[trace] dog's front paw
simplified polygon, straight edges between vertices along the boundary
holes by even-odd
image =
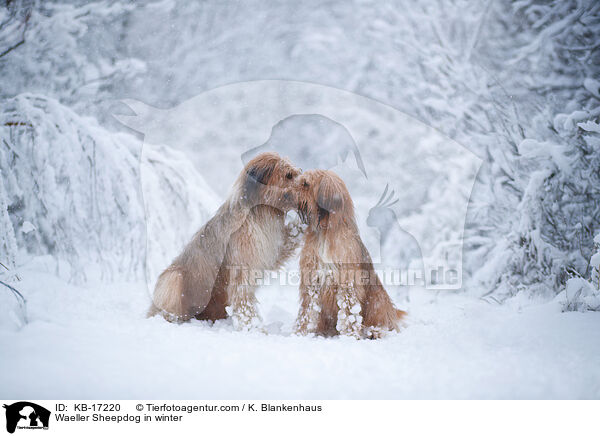
[[[338,313],[336,329],[340,335],[344,335],[354,337],[359,340],[362,336],[362,316],[360,315],[361,309],[360,303],[352,293],[348,292],[340,292],[337,297]]]
[[[316,323],[310,323],[303,319],[304,320],[298,320],[294,328],[294,334],[299,336],[303,336],[314,335],[316,331],[317,326]]]
[[[381,327],[377,326],[369,326],[364,328],[363,333],[364,337],[368,339],[379,339],[384,337],[389,332],[387,331]]]
[[[263,327],[262,320],[255,310],[249,307],[246,307],[235,310],[230,306],[226,308],[227,314],[231,317],[234,330],[239,331],[259,331],[265,333],[267,332]]]
[[[306,226],[302,224],[300,220],[298,219],[293,219],[286,223],[286,229],[289,236],[294,239],[299,239],[303,236],[305,229]]]

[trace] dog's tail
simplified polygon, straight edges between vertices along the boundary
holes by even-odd
[[[375,283],[366,287],[366,300],[363,308],[364,318],[364,326],[371,327],[375,330],[390,331],[399,331],[401,326],[407,315],[407,312],[397,309],[377,276],[375,274]],[[374,275],[374,270],[371,270]]]
[[[408,314],[406,311],[401,310],[394,308],[394,309],[396,313],[395,315],[396,319],[396,325],[398,325],[403,322],[406,321],[406,318]]]
[[[147,318],[160,314],[168,321],[173,322],[181,322],[189,319],[188,308],[186,303],[185,280],[185,272],[182,268],[172,265],[165,270],[159,277],[155,287],[152,304],[147,314]]]

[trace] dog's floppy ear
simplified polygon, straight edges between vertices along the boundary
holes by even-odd
[[[260,155],[248,163],[245,169],[246,177],[243,186],[243,193],[247,200],[255,200],[261,188],[267,185],[275,169],[277,163],[276,159],[269,158],[268,156]]]
[[[327,228],[340,221],[339,220],[344,218],[344,209],[346,206],[344,196],[346,191],[342,181],[326,173],[321,179],[317,193],[318,217],[318,226],[322,228]]]
[[[327,213],[334,213],[341,212],[344,208],[344,187],[340,185],[339,181],[329,176],[324,176],[320,182],[317,195],[317,203],[320,209],[324,209]]]

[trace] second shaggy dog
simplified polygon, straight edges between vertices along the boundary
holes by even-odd
[[[397,330],[405,312],[396,309],[374,270],[371,258],[360,237],[354,214],[353,202],[343,180],[331,171],[315,170],[306,172],[299,177],[298,210],[300,215],[308,225],[305,242],[300,258],[301,278],[300,290],[301,306],[297,321],[297,329],[300,334],[315,333],[328,336],[340,334],[363,338],[377,338],[391,330]]]

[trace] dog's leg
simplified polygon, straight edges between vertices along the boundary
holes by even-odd
[[[300,295],[301,303],[299,312],[296,323],[296,333],[304,335],[310,333],[316,333],[321,313],[320,296],[320,291],[323,285],[322,276],[322,272],[317,270],[302,272],[300,287]]]
[[[344,283],[338,286],[337,295],[336,293],[338,310],[336,328],[340,335],[345,335],[354,337],[360,340],[361,336],[362,326],[361,305],[356,295],[354,287],[351,283]]]
[[[226,309],[228,297],[227,293],[228,273],[229,272],[226,267],[221,267],[218,273],[211,293],[211,297],[205,309],[200,313],[196,315],[196,318],[200,320],[206,320],[215,321],[221,319],[225,319],[227,316]]]
[[[286,261],[290,259],[295,253],[303,239],[303,230],[301,224],[297,221],[293,221],[284,226],[283,243],[280,248],[276,264],[274,269],[277,269],[284,265]]]
[[[227,301],[227,297],[226,290],[221,287],[216,286],[213,289],[210,301],[206,308],[201,313],[196,316],[197,319],[202,320],[206,320],[215,321],[221,319],[225,319],[227,316],[226,307]]]
[[[324,271],[319,268],[318,254],[315,250],[313,245],[305,245],[301,253],[300,264],[301,273],[299,291],[300,289],[300,307],[296,323],[295,331],[299,334],[317,333],[322,310],[320,293],[324,283]]]
[[[227,308],[227,313],[232,319],[235,330],[243,330],[247,331],[253,329],[260,328],[262,321],[257,310],[257,301],[255,295],[255,287],[245,284],[232,284],[228,286],[229,304]]]

